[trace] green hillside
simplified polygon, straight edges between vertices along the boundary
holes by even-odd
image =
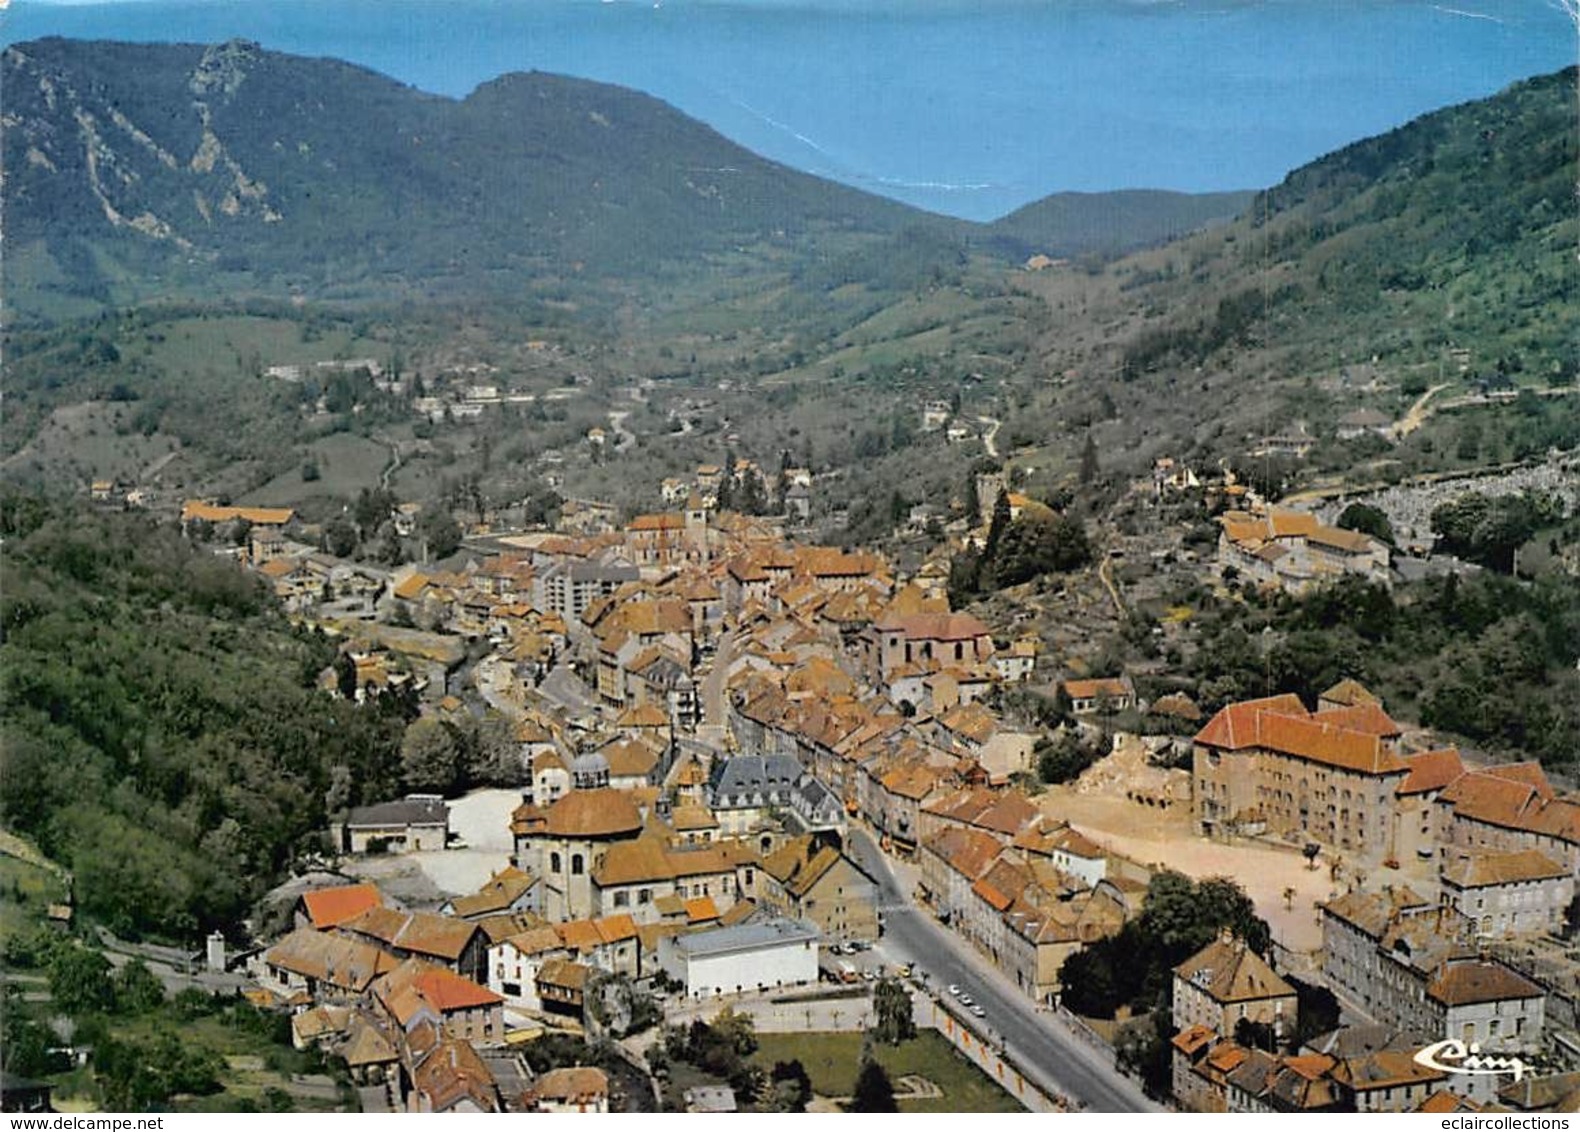
[[[348,63],[267,52],[252,44],[140,45],[49,39],[9,48],[0,64],[12,124],[5,132],[7,252],[19,301],[35,290],[88,302],[121,301],[221,284],[230,293],[280,289],[322,297],[490,290],[510,296],[558,276],[640,276],[677,263],[778,245],[814,256],[824,237],[882,235],[927,217],[905,206],[811,177],[761,159],[655,99],[617,87],[538,73],[506,75],[459,101],[427,95]]]
[[[314,678],[333,656],[333,647],[288,625],[253,577],[140,516],[105,515],[13,496],[0,501],[5,593],[0,603],[0,733],[6,756],[0,767],[0,820],[71,871],[78,911],[118,932],[194,941],[210,928],[234,924],[324,826],[327,806],[380,798],[395,787],[402,716],[332,700],[315,689]]]
[[[1247,207],[1257,194],[1250,191],[1192,194],[1154,190],[1124,190],[1102,193],[1057,193],[1024,206],[990,225],[990,233],[998,245],[1021,256],[1042,254],[1054,257],[1108,256],[1174,240],[1194,231],[1231,220]]]
[[[1452,466],[1461,447],[1468,462],[1520,458],[1580,441],[1579,398],[1568,396],[1577,370],[1575,249],[1580,239],[1574,191],[1580,176],[1574,109],[1576,69],[1518,83],[1493,98],[1442,110],[1313,162],[1258,196],[1236,221],[1116,262],[1100,273],[1046,272],[1026,285],[1049,305],[1050,317],[1039,338],[1043,371],[1089,379],[1039,399],[1036,412],[1124,418],[1108,430],[1137,458],[1198,446],[1214,459],[1244,452],[1255,437],[1303,427],[1325,444],[1312,459],[1334,470],[1386,454],[1397,472]],[[1429,389],[1439,405],[1530,388],[1516,427],[1489,429],[1489,443],[1458,443],[1453,426],[1437,418],[1387,454],[1370,444],[1330,445],[1336,418],[1362,407],[1399,419]]]

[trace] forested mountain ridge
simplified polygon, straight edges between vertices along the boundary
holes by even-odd
[[[1576,68],[1516,84],[1491,98],[1436,111],[1380,136],[1360,141],[1291,172],[1281,184],[1260,193],[1236,221],[1114,266],[1118,301],[1132,315],[1122,334],[1110,335],[1103,348],[1106,364],[1128,381],[1152,374],[1175,376],[1201,367],[1228,380],[1249,373],[1269,376],[1375,358],[1392,365],[1447,363],[1449,350],[1467,350],[1474,371],[1572,376],[1575,366],[1572,312],[1576,291],[1573,251],[1580,237],[1574,193],[1580,170],[1574,115]]]
[[[426,94],[358,66],[273,52],[240,40],[210,47],[57,40],[20,43],[0,55],[6,98],[5,246],[13,305],[30,308],[34,289],[68,302],[68,314],[157,295],[198,294],[215,285],[239,293],[288,292],[309,298],[518,293],[532,281],[646,277],[670,269],[692,277],[710,257],[729,257],[730,270],[762,273],[783,258],[809,263],[912,227],[1019,255],[1028,249],[1057,255],[1132,248],[1233,213],[1238,195],[1130,194],[1110,208],[1104,193],[1049,211],[1030,206],[1000,228],[941,217],[767,161],[650,96],[610,85],[541,73],[503,75],[459,101]]]
[[[420,285],[462,274],[475,282],[502,271],[634,273],[678,256],[705,256],[757,241],[802,237],[824,228],[881,235],[928,216],[906,206],[805,175],[757,157],[655,99],[619,87],[538,73],[508,75],[482,86],[460,102],[423,93],[346,62],[285,56],[238,40],[218,46],[125,44],[52,39],[12,46],[2,56],[8,120],[5,136],[7,244],[27,278],[101,297],[148,292],[192,274],[249,274],[306,289],[364,287],[401,279]]]
[[[1240,214],[1257,195],[1251,191],[1188,194],[1158,190],[1119,190],[1099,193],[1059,192],[1026,205],[992,223],[990,233],[1008,250],[1027,255],[1039,253],[1068,256],[1085,255],[1106,256],[1179,238],[1196,230],[1227,221]]]

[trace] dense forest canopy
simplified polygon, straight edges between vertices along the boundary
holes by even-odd
[[[328,810],[395,789],[404,717],[389,708],[356,706],[318,692],[314,679],[335,655],[327,640],[288,625],[265,590],[233,563],[193,548],[171,527],[151,525],[144,516],[106,514],[25,497],[9,497],[0,516],[5,592],[0,601],[0,735],[6,755],[0,775],[0,811],[7,827],[35,839],[44,852],[71,870],[79,909],[119,932],[189,940],[210,929],[231,927],[300,850],[315,847]]]

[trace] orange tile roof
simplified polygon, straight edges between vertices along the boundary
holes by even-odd
[[[889,615],[875,625],[880,632],[900,632],[909,640],[971,641],[990,634],[990,630],[978,618],[966,613],[924,613]]]
[[[650,881],[672,880],[677,873],[662,843],[648,836],[612,845],[592,870],[593,882],[601,887],[606,887],[635,884]]]
[[[1287,693],[1274,697],[1233,703],[1221,709],[1195,737],[1196,743],[1232,750],[1256,745],[1259,735],[1256,717],[1263,712],[1275,712],[1305,719],[1309,714],[1298,696]]]
[[[1206,1060],[1209,1065],[1223,1073],[1231,1072],[1245,1062],[1250,1055],[1247,1050],[1231,1042],[1225,1041],[1214,1048]]]
[[[1456,780],[1466,771],[1458,751],[1452,747],[1406,756],[1405,760],[1409,770],[1407,777],[1396,790],[1399,795],[1411,795],[1443,789]]]
[[[1320,524],[1316,516],[1309,513],[1283,509],[1272,509],[1267,516],[1267,523],[1273,538],[1296,537],[1309,537],[1320,529]]]
[[[924,848],[936,855],[950,868],[968,878],[974,880],[984,873],[1003,848],[1000,842],[985,832],[971,828],[949,827],[924,840]]]
[[[1557,794],[1539,763],[1532,761],[1507,764],[1500,764],[1484,768],[1483,773],[1498,778],[1525,784],[1533,788],[1544,801],[1551,801]]]
[[[594,922],[590,920],[579,920],[554,925],[565,947],[585,953],[590,952],[598,947],[604,942]]]
[[[684,907],[689,923],[699,923],[719,919],[719,911],[712,897],[702,897],[685,900]]]
[[[1444,867],[1441,879],[1460,888],[1473,888],[1560,878],[1569,875],[1570,870],[1554,862],[1536,849],[1505,853],[1483,852],[1471,853]]]
[[[1338,713],[1306,714],[1302,706],[1299,714],[1286,714],[1285,707],[1259,707],[1253,702],[1226,707],[1195,737],[1198,744],[1232,750],[1259,748],[1365,774],[1402,774],[1409,769],[1405,759],[1383,746],[1378,735],[1324,722],[1324,716]]]
[[[1177,1033],[1172,1040],[1173,1046],[1188,1056],[1209,1045],[1218,1037],[1213,1030],[1197,1023]]]
[[[1474,1102],[1446,1090],[1439,1090],[1431,1095],[1416,1108],[1416,1112],[1439,1115],[1450,1114],[1460,1112],[1472,1112],[1481,1110],[1479,1105]]]
[[[636,532],[681,530],[685,525],[685,517],[679,513],[640,514],[628,524],[626,530]]]
[[[1323,526],[1319,526],[1305,535],[1309,542],[1354,554],[1365,554],[1375,549],[1379,544],[1369,536],[1359,532]]]
[[[372,907],[342,924],[343,930],[367,937],[389,946],[424,955],[435,956],[453,961],[459,958],[473,938],[480,930],[475,923],[448,917],[419,912],[402,912],[382,907]]]
[[[1383,737],[1399,737],[1403,730],[1376,702],[1319,712],[1313,718],[1329,724],[1356,730]]]
[[[1095,698],[1101,694],[1116,698],[1129,696],[1130,691],[1122,679],[1114,678],[1097,678],[1095,679],[1073,680],[1065,681],[1063,686],[1069,698],[1082,700]]]
[[[221,506],[195,500],[189,500],[184,503],[182,511],[182,522],[200,520],[215,523],[221,523],[242,519],[259,526],[282,526],[290,522],[295,516],[294,509],[235,506]]]
[[[1002,912],[1013,903],[1013,898],[1002,892],[984,877],[976,881],[973,885],[972,891],[996,910]]]
[[[1218,938],[1174,969],[1174,976],[1198,988],[1220,1004],[1296,996],[1296,990],[1241,940]]]
[[[541,1099],[554,1101],[563,1104],[592,1104],[607,1096],[609,1089],[607,1074],[600,1068],[579,1066],[553,1069],[542,1074],[533,1087],[533,1092]]]
[[[551,836],[566,838],[601,838],[635,834],[642,829],[641,815],[634,803],[622,792],[606,788],[575,790],[553,802],[544,812],[545,830]]]
[[[313,927],[320,930],[331,928],[355,917],[370,908],[383,904],[381,892],[373,884],[357,884],[321,889],[303,894],[301,898]]]
[[[632,916],[628,914],[615,914],[592,921],[603,944],[610,944],[637,937],[637,927]]]
[[[1358,681],[1351,678],[1344,678],[1321,694],[1318,699],[1351,707],[1379,703],[1376,697]]]
[[[495,1005],[504,1002],[502,996],[475,982],[442,968],[424,965],[424,969],[412,979],[412,984],[421,995],[442,1014],[447,1012]]]
[[[506,942],[523,955],[534,955],[563,949],[566,945],[557,927],[550,925],[531,929],[509,937]]]

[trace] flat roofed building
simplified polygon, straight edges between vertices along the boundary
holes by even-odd
[[[688,998],[699,998],[784,987],[816,984],[819,931],[807,922],[791,919],[776,919],[667,937],[659,942],[659,962],[669,977],[683,984]]]

